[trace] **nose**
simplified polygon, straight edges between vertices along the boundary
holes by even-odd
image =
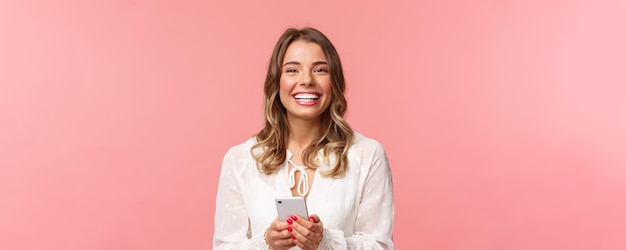
[[[309,72],[303,72],[301,76],[300,83],[300,85],[307,86],[311,86],[314,84],[314,80],[311,73]]]

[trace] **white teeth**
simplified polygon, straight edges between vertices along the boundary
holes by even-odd
[[[294,98],[299,99],[311,99],[315,100],[319,98],[320,96],[316,94],[304,93],[300,94],[298,94],[294,96]]]

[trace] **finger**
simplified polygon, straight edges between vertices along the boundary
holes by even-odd
[[[307,221],[306,219],[298,215],[293,215],[287,219],[287,223],[290,225],[296,224],[303,225],[307,225],[308,227]]]
[[[279,242],[282,240],[290,240],[291,235],[290,231],[287,230],[287,228],[282,228],[281,223],[276,221],[270,225],[270,229],[268,232],[266,237],[268,237],[273,243],[274,244],[278,244],[275,242]],[[290,226],[289,229],[293,230]]]
[[[320,222],[320,220],[318,216],[319,215],[313,214],[309,216],[309,221],[314,222],[312,223],[316,223]]]
[[[274,245],[277,246],[292,247],[296,245],[296,244],[292,238],[290,237],[286,239],[282,239],[274,241]]]
[[[292,238],[291,234],[282,232],[273,232],[275,233],[270,233],[269,239],[266,241],[268,241],[268,245],[272,246],[271,248],[273,249],[277,247],[281,247],[279,248],[282,249],[285,247],[290,248],[296,245]]]
[[[281,230],[279,231],[270,231],[270,239],[271,237],[273,241],[284,239],[288,239],[292,236],[291,235],[290,231],[286,230]]]
[[[294,231],[298,231],[301,234],[307,237],[308,237],[309,234],[321,234],[323,231],[323,225],[320,223],[313,223],[309,221],[305,220],[299,222],[297,222],[291,225]]]
[[[312,231],[301,225],[307,223],[311,226],[318,226],[309,221],[302,221],[303,224],[294,223],[292,226],[293,230],[292,234],[295,241],[298,246],[304,249],[310,248],[315,250],[321,241],[323,236],[321,232],[323,229],[318,232]]]
[[[274,231],[279,230],[278,225],[280,222],[277,217],[274,221],[272,221],[269,228]]]
[[[294,238],[294,242],[299,248],[304,249],[317,249],[318,241],[315,240],[304,236],[304,235],[298,233],[294,233],[292,238]]]
[[[312,214],[306,221],[301,221],[303,222],[299,224],[312,231],[315,232],[322,232],[323,230],[323,225],[320,220],[318,216],[316,214]]]
[[[277,220],[274,220],[270,225],[270,229],[273,231],[277,231],[277,232],[285,230],[289,225],[288,223]]]

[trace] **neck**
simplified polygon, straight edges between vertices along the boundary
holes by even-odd
[[[288,119],[289,125],[289,131],[287,143],[287,148],[291,148],[300,151],[305,148],[312,144],[316,137],[318,137],[321,133],[321,120],[308,120],[292,119]]]

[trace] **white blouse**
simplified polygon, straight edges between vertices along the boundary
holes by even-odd
[[[394,217],[394,202],[391,173],[386,155],[380,143],[355,132],[355,139],[348,153],[348,169],[345,176],[337,179],[321,175],[320,172],[330,168],[321,159],[320,166],[316,171],[307,199],[308,214],[317,214],[324,226],[324,237],[318,249],[393,249],[392,232]],[[289,184],[287,163],[274,174],[267,175],[259,172],[250,150],[257,141],[253,138],[231,148],[224,157],[217,192],[213,249],[265,249],[264,232],[277,217],[275,196],[293,196]],[[291,153],[287,151],[287,159],[291,158]]]

